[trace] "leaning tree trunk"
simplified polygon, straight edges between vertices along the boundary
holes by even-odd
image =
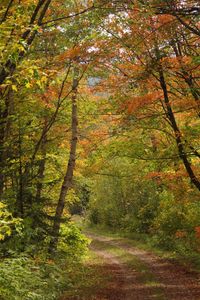
[[[176,121],[170,102],[168,94],[167,86],[165,81],[164,74],[162,68],[162,66],[159,66],[159,73],[160,85],[163,91],[164,99],[165,107],[166,105],[167,116],[171,124],[175,137],[178,150],[179,156],[182,161],[184,165],[188,175],[191,181],[194,185],[200,192],[200,181],[196,176],[194,172],[190,162],[187,155],[186,151],[185,151],[181,133]]]
[[[172,45],[174,51],[177,59],[179,63],[180,67],[181,75],[183,79],[188,86],[191,94],[197,105],[197,113],[200,118],[200,93],[199,88],[197,84],[195,84],[195,81],[192,75],[192,71],[188,71],[184,66],[182,63],[182,59],[184,54],[182,54],[181,47],[179,43],[175,44],[177,43],[173,42]]]
[[[41,26],[43,20],[50,5],[52,0],[38,0],[38,2],[32,14],[29,24],[27,24],[28,29],[27,29],[22,33],[20,38],[19,39],[19,43],[21,39],[22,40],[27,43],[26,44],[26,49],[18,51],[18,58],[16,62],[14,62],[9,58],[4,64],[2,61],[2,64],[0,74],[0,84],[3,84],[7,78],[8,77],[12,75],[16,69],[19,63],[24,57],[26,53],[26,51],[32,44],[37,34],[37,30],[31,30],[31,28],[34,24],[40,26]]]
[[[70,148],[70,153],[66,172],[62,185],[59,198],[57,205],[52,232],[52,237],[50,241],[49,248],[49,254],[53,254],[56,250],[58,241],[61,222],[64,208],[65,204],[65,199],[70,188],[72,184],[73,177],[73,173],[75,168],[76,155],[76,151],[78,136],[77,138],[78,133],[78,129],[77,106],[77,102],[76,104],[77,97],[77,93],[78,81],[76,73],[77,73],[75,69],[74,74],[74,76],[72,88],[72,96],[71,100],[72,104],[71,123],[71,131],[72,129]]]
[[[47,135],[45,131],[47,122],[46,118],[45,121],[45,125],[43,131],[44,132],[43,137],[41,144],[41,153],[42,157],[40,161],[39,160],[38,176],[38,180],[39,180],[36,186],[36,195],[35,197],[36,203],[40,203],[41,201],[41,197],[43,186],[43,182],[42,182],[44,178],[45,169],[46,161],[46,151]]]

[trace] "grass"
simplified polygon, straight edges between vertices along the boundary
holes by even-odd
[[[91,295],[95,293],[98,288],[101,287],[103,288],[105,286],[108,279],[106,276],[102,276],[102,266],[103,262],[101,258],[94,253],[93,251],[89,251],[88,256],[83,265],[79,268],[73,271],[71,275],[71,279],[73,283],[69,290],[65,291],[61,298],[58,300],[63,300],[71,298],[74,299],[74,297],[78,297],[82,295],[84,295],[85,299],[90,298]]]
[[[147,235],[141,234],[133,234],[122,232],[124,231],[115,232],[107,228],[103,227],[94,226],[90,227],[86,225],[82,227],[84,232],[87,233],[95,234],[100,235],[104,237],[111,237],[115,239],[119,239],[123,238],[130,246],[136,247],[143,250],[150,251],[151,251],[156,254],[163,257],[174,257],[175,253],[176,252],[168,251],[164,250],[154,246],[148,240]]]

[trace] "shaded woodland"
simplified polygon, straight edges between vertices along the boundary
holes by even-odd
[[[0,253],[1,257],[0,270],[0,299],[57,299],[61,292],[73,285],[70,278],[76,267],[80,269],[88,247],[89,241],[73,221],[73,215],[81,215],[90,226],[104,227],[116,232],[122,232],[160,248],[176,252],[184,258],[199,262],[200,258],[200,59],[200,1],[190,0],[138,0],[132,1],[80,0],[2,0],[0,4]],[[19,283],[23,277],[23,287]]]

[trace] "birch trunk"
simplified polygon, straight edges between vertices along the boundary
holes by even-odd
[[[78,129],[77,106],[77,94],[78,80],[76,75],[76,71],[74,71],[74,76],[72,88],[73,92],[72,91],[71,105],[72,103],[71,124],[71,129],[72,133],[71,134],[70,153],[68,161],[67,169],[65,175],[62,185],[59,198],[57,205],[52,232],[52,237],[49,246],[49,254],[53,254],[57,247],[61,222],[62,217],[65,204],[65,200],[68,192],[72,184],[73,177],[73,173],[75,168],[76,155],[76,151],[78,136],[77,138],[78,132],[77,133]]]

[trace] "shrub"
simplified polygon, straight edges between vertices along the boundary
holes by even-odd
[[[51,300],[56,299],[60,292],[70,284],[69,278],[66,278],[66,271],[51,262],[38,262],[33,260],[28,257],[23,256],[19,258],[14,258],[4,259],[0,264],[0,294],[3,300],[45,300]]]
[[[66,224],[63,224],[61,230],[61,237],[59,241],[57,254],[53,260],[45,259],[45,251],[41,252],[39,256],[31,257],[29,255],[31,247],[19,257],[19,252],[13,253],[13,257],[3,259],[0,263],[0,299],[5,300],[52,300],[57,299],[59,295],[73,284],[70,274],[79,266],[81,261],[87,252],[88,240],[73,223]]]

